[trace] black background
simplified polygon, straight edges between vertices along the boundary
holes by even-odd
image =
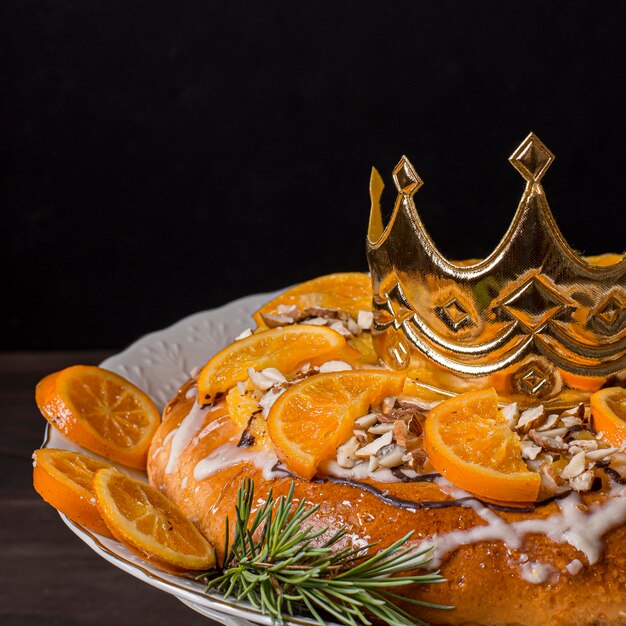
[[[624,11],[622,2],[289,2],[147,1],[143,2],[3,0],[0,4],[0,194],[3,299],[0,329],[1,349],[116,348],[191,313],[249,293],[272,290],[325,272],[366,269],[364,242],[369,207],[368,184],[370,166],[377,165],[385,177],[404,152],[427,183],[415,199],[427,226],[444,253],[455,258],[486,255],[495,245],[511,220],[524,183],[506,159],[531,129],[558,155],[544,182],[555,215],[570,244],[587,253],[626,249],[623,176],[624,114]]]

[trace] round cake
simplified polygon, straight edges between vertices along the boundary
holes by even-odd
[[[321,453],[311,476],[302,461],[290,456],[273,423],[300,388],[353,375],[386,376],[387,370],[372,362],[370,313],[360,301],[350,304],[353,294],[337,308],[326,308],[322,296],[314,306],[300,307],[303,289],[264,307],[255,317],[260,327],[234,342],[233,346],[270,331],[277,335],[287,329],[325,325],[361,351],[354,360],[307,358],[308,343],[289,372],[266,366],[247,369],[235,384],[208,399],[202,372],[193,376],[167,405],[147,458],[150,482],[173,500],[215,547],[222,558],[226,517],[234,518],[234,504],[244,477],[254,480],[257,508],[263,504],[271,488],[275,495],[285,495],[294,481],[296,502],[302,499],[319,507],[310,519],[315,528],[346,529],[343,545],[363,546],[374,542],[384,548],[413,530],[410,544],[420,548],[433,547],[425,571],[439,570],[446,581],[436,585],[410,585],[398,591],[403,597],[452,606],[449,610],[431,609],[405,602],[403,609],[432,624],[530,625],[625,624],[626,616],[626,454],[596,430],[589,408],[579,403],[550,412],[538,404],[522,409],[515,404],[499,402],[497,412],[516,443],[526,470],[536,476],[537,492],[533,501],[520,502],[489,497],[467,489],[466,483],[433,467],[435,451],[425,445],[424,429],[449,402],[441,391],[404,376],[399,393],[378,395],[372,404],[361,404],[352,414],[331,452]],[[314,420],[319,428],[323,411]]]

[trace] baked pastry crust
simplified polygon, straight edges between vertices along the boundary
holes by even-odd
[[[622,525],[603,535],[603,558],[589,566],[583,554],[567,543],[558,543],[541,534],[526,535],[522,548],[513,551],[500,541],[483,541],[458,547],[444,557],[440,570],[447,582],[436,585],[414,586],[403,591],[407,596],[434,603],[454,605],[451,611],[431,610],[407,604],[406,609],[433,624],[520,625],[626,625],[626,526]],[[222,404],[206,409],[193,437],[179,454],[176,467],[166,472],[173,439],[172,434],[195,406],[191,380],[165,408],[162,424],[153,440],[148,463],[149,479],[178,505],[220,552],[223,546],[225,517],[233,515],[237,491],[244,477],[253,478],[260,504],[271,487],[276,495],[286,494],[291,482],[291,476],[267,480],[253,463],[245,461],[223,469],[202,480],[194,479],[194,468],[199,462],[225,443],[237,444],[241,433]],[[314,527],[347,528],[346,540],[358,545],[371,542],[388,545],[413,529],[415,541],[485,524],[474,509],[459,506],[437,509],[406,510],[381,501],[379,497],[357,486],[328,482],[307,482],[296,479],[295,496],[321,506],[311,519]],[[396,497],[417,502],[450,499],[437,484],[430,482],[404,483],[379,483],[363,481]],[[541,585],[528,582],[520,575],[520,561],[525,560],[551,564],[551,577]],[[528,513],[497,512],[507,522],[545,518],[559,512],[559,506],[553,502]],[[577,558],[585,565],[578,573],[572,574],[565,568]],[[586,504],[606,499],[606,494],[584,494],[583,499]]]

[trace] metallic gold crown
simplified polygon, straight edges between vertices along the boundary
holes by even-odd
[[[526,180],[525,191],[511,225],[494,252],[482,261],[451,262],[442,256],[425,230],[412,199],[423,183],[406,157],[402,158],[392,174],[399,195],[390,221],[384,229],[379,202],[384,183],[375,169],[372,173],[370,189],[372,203],[367,244],[367,251],[374,289],[374,342],[379,355],[395,369],[410,368],[419,380],[455,391],[494,384],[501,394],[523,401],[561,402],[584,398],[584,393],[607,384],[624,384],[626,371],[626,254],[583,258],[568,245],[556,224],[540,181],[555,157],[532,132],[508,159]]]

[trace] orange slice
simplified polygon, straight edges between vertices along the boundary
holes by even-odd
[[[34,454],[33,484],[35,489],[44,500],[72,520],[102,535],[112,537],[97,508],[95,494],[93,490],[93,478],[97,470],[110,468],[110,465],[79,453],[55,449],[38,449]]]
[[[102,368],[91,366],[73,366],[47,376],[36,387],[36,402],[45,418],[72,441],[96,453],[128,466],[142,469],[146,467],[147,453],[152,438],[160,422],[160,415],[158,409],[149,397],[137,387],[120,376]]]
[[[345,338],[335,331],[324,326],[294,325],[283,328],[277,328],[254,334],[241,340],[236,341],[219,352],[203,367],[198,376],[198,397],[205,402],[214,400],[234,386],[237,382],[245,380],[248,376],[248,369],[252,367],[258,371],[272,366],[286,375],[294,372],[298,367],[306,362],[316,363],[336,359],[346,360],[354,363],[358,358],[358,353],[346,343]]]
[[[537,500],[540,484],[540,474],[529,471],[522,458],[519,437],[509,427],[498,409],[498,396],[493,388],[461,394],[445,401],[430,411],[426,420],[424,432],[425,438],[424,442],[431,464],[447,479],[455,485],[475,494],[496,500],[527,502]]]
[[[360,310],[372,310],[372,293],[371,278],[367,273],[357,272],[346,272],[326,275],[301,283],[281,294],[267,303],[252,315],[259,329],[267,327],[261,314],[277,314],[279,305],[296,305],[303,311],[308,308],[317,307],[333,309],[349,313],[352,317],[356,319]],[[364,333],[348,339],[348,343],[360,352],[362,362],[370,364],[376,364],[380,361],[373,345],[370,333]]]
[[[589,392],[594,392],[600,389],[606,382],[606,377],[590,376],[585,376],[574,374],[558,367],[557,369],[561,376],[564,383],[572,389]]]
[[[371,279],[367,273],[357,272],[346,272],[326,275],[301,283],[281,294],[264,305],[254,313],[253,317],[259,328],[266,327],[261,314],[275,314],[279,305],[296,305],[302,310],[313,307],[329,308],[344,311],[356,318],[359,310],[371,310],[372,304],[372,292]]]
[[[402,393],[405,377],[404,373],[373,369],[345,371],[312,376],[290,387],[276,400],[268,415],[268,431],[277,455],[290,471],[305,479],[312,479],[320,462],[335,457],[336,448],[350,437],[356,418],[368,412],[370,406],[378,403],[388,396]]]
[[[593,393],[590,397],[590,406],[592,418],[592,423],[595,430],[603,433],[603,437],[613,445],[620,448],[626,444],[626,389],[619,387],[609,387]]]
[[[199,531],[169,499],[152,486],[131,478],[115,469],[111,468],[98,471],[93,482],[98,509],[114,537],[126,545],[148,558],[177,568],[193,570],[209,569],[215,565],[214,549]]]

